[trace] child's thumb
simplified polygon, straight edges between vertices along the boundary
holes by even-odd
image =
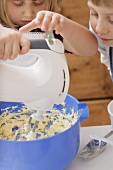
[[[21,49],[20,50],[20,54],[24,54],[28,52],[30,48],[30,41],[24,37],[22,36],[21,35],[20,41],[20,45]]]

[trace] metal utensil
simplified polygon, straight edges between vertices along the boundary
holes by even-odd
[[[79,155],[79,157],[84,159],[87,160],[91,159],[92,158],[97,156],[105,150],[107,144],[108,143],[101,140],[93,139],[92,140],[88,142],[88,143],[81,151]],[[112,135],[113,135],[113,130],[111,131],[104,136],[103,138],[107,138],[106,139]]]
[[[93,139],[99,140],[107,143],[107,144],[111,144],[109,145],[113,146],[113,141],[108,139],[104,137],[99,136],[92,134],[89,136]]]

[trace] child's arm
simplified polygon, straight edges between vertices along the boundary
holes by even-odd
[[[43,31],[53,32],[54,29],[56,32],[56,34],[60,34],[63,38],[65,49],[73,53],[76,53],[77,55],[88,56],[94,55],[97,51],[97,47],[98,47],[97,41],[95,37],[88,29],[81,25],[73,21],[68,19],[62,15],[60,15],[60,14],[48,11],[40,11],[39,13],[38,11],[36,18],[28,24],[23,27],[20,28],[20,32],[28,32],[36,28],[41,28],[42,32]]]
[[[66,50],[70,51],[78,55],[83,56],[90,56],[95,54],[96,53],[98,49],[98,45],[97,40],[93,34],[85,27],[73,21],[66,18],[65,21],[65,27],[61,33],[62,37],[64,37],[64,45],[65,43]]]
[[[18,32],[9,28],[6,28],[0,25],[0,59],[5,60],[9,59],[12,60],[16,58],[18,54],[22,54],[27,53],[30,47],[30,42],[25,38]]]

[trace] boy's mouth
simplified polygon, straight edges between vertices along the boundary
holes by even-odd
[[[109,41],[113,40],[113,39],[103,38],[105,37],[100,37],[102,41]]]

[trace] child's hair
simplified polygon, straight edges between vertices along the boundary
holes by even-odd
[[[91,1],[94,5],[98,6],[102,6],[101,5],[108,7],[113,7],[113,0],[88,0]]]
[[[13,23],[10,19],[7,14],[6,4],[8,0],[0,0],[0,23],[5,26],[8,27],[15,29],[19,27]],[[55,12],[60,12],[61,6],[61,4],[62,0],[44,0],[47,1],[47,8],[44,10],[47,10]]]

